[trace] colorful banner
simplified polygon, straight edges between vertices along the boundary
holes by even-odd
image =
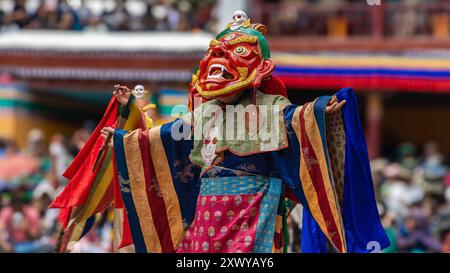
[[[450,93],[450,55],[425,53],[421,54],[380,54],[321,53],[317,54],[273,54],[276,65],[275,74],[285,83],[288,88],[311,89],[338,89],[350,86],[359,90],[425,92]]]

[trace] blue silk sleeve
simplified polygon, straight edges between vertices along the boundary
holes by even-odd
[[[344,196],[343,213],[349,252],[359,252],[380,251],[390,245],[389,240],[381,224],[376,204],[367,147],[359,116],[357,98],[352,89],[347,88],[340,91],[336,94],[339,101],[346,100],[347,102],[342,111],[345,128],[346,142],[345,153],[346,151],[344,175]]]
[[[342,89],[336,95],[338,99],[348,101],[341,110],[345,137],[345,147],[341,147],[345,153],[342,165],[334,166],[331,162],[330,151],[327,146],[328,134],[325,110],[330,97],[320,97],[313,102],[302,107],[291,105],[287,107],[284,112],[285,125],[287,130],[289,145],[287,149],[272,153],[272,160],[282,179],[290,198],[304,206],[302,225],[302,252],[322,253],[327,251],[327,240],[340,252],[369,252],[373,250],[381,250],[389,246],[389,241],[380,222],[373,190],[373,186],[366,144],[359,117],[357,99],[352,89]],[[342,179],[338,179],[332,169],[332,164],[335,169],[341,167]],[[340,191],[338,187],[337,183],[341,183]]]
[[[177,119],[178,120],[162,125],[160,131],[161,141],[165,151],[166,159],[170,168],[173,184],[178,197],[183,221],[187,224],[191,223],[195,216],[196,203],[200,188],[200,168],[192,163],[188,158],[193,147],[193,140],[187,137],[185,130],[191,130],[191,126],[182,119]],[[174,134],[178,134],[178,137],[173,137]]]

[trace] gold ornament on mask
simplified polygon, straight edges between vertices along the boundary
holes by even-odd
[[[214,39],[212,40],[211,40],[209,45],[210,47],[219,45],[220,43],[218,40]]]
[[[246,67],[238,67],[236,68],[240,76],[240,80],[243,80],[247,78],[248,74],[248,68]]]
[[[241,36],[235,39],[228,42],[230,44],[228,45],[233,45],[241,43],[249,43],[254,44],[258,42],[258,37],[254,36],[244,35],[246,36]]]

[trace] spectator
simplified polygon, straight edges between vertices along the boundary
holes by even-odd
[[[416,22],[418,21],[418,16],[417,11],[415,8],[419,0],[410,0],[402,2],[403,10],[400,12],[396,12],[394,16],[394,25],[396,26],[394,29],[396,36],[400,36],[404,37],[411,36],[415,34],[417,30]]]
[[[10,26],[10,27],[22,29],[23,28],[29,23],[30,19],[29,14],[28,14],[25,6],[26,2],[26,0],[16,0],[14,6],[13,11],[12,13],[5,16],[5,24]]]
[[[417,154],[417,150],[415,146],[413,144],[409,143],[400,143],[402,144],[398,145],[395,151],[396,157],[397,162],[401,165],[401,167],[409,171],[411,171],[416,167],[418,163],[418,159],[416,155]]]
[[[74,6],[67,0],[57,0],[54,4],[45,0],[40,0],[39,4],[36,10],[27,12],[26,7],[27,0],[16,0],[13,12],[4,15],[0,9],[0,29],[45,29],[68,30],[89,30],[134,31],[150,30],[165,31],[187,31],[200,29],[210,31],[212,31],[215,20],[212,16],[212,8],[215,4],[215,0],[204,2],[197,2],[185,0],[172,1],[168,0],[149,1],[142,5],[147,8],[144,13],[136,14],[136,10],[132,15],[131,11],[138,9],[138,7],[128,8],[128,0],[115,0],[112,10],[108,11],[103,11],[100,16],[95,15],[93,11],[88,5],[88,1],[80,0],[79,6]]]
[[[49,157],[48,158],[48,153],[45,142],[45,136],[43,131],[36,128],[31,130],[28,134],[27,152],[27,156],[31,157],[33,159],[38,161],[38,170],[31,175],[26,178],[28,181],[34,185],[36,185],[45,177],[46,173],[50,170],[51,166],[51,161]]]
[[[2,29],[4,22],[4,18],[5,14],[3,10],[0,9],[0,30]]]
[[[50,13],[48,8],[44,1],[42,0],[41,0],[40,4],[38,7],[36,11],[30,19],[30,23],[26,26],[29,28],[34,29],[45,29],[49,28],[49,17]]]
[[[40,185],[50,185],[48,184],[41,184],[33,191],[33,203],[34,207],[38,210],[39,216],[41,220],[41,235],[38,241],[38,246],[39,252],[53,252],[57,240],[57,236],[59,228],[57,224],[58,223],[57,219],[59,214],[58,210],[48,209],[48,207],[56,195],[57,191],[52,187],[45,188],[45,187]],[[58,190],[62,190],[60,187]]]
[[[75,157],[87,141],[89,137],[89,134],[87,130],[85,129],[78,129],[80,130],[76,130],[71,138],[68,150],[69,150],[72,157]]]
[[[398,246],[401,251],[409,252],[413,253],[436,252],[441,252],[441,244],[430,235],[427,219],[423,212],[418,209],[412,208],[406,217],[403,223],[400,227],[398,239]]]
[[[22,197],[15,195],[12,200],[10,205],[2,209],[0,213],[0,234],[7,232],[7,241],[4,247],[6,249],[11,249],[15,252],[22,253],[27,253],[36,252],[38,249],[38,245],[35,239],[38,239],[41,228],[40,225],[39,213],[35,208],[26,204]]]
[[[179,19],[178,28],[175,30],[182,31],[186,31],[191,29],[191,25],[189,19],[192,13],[192,6],[189,1],[181,1],[178,3]]]
[[[92,230],[86,234],[79,242],[75,244],[71,252],[74,253],[83,253],[81,252],[90,253],[103,253],[108,252],[108,249],[104,248],[104,247],[101,243],[99,235],[94,231],[96,230]]]
[[[8,144],[6,139],[0,138],[0,159],[6,152],[6,151]]]
[[[301,241],[302,215],[302,211],[303,209],[299,204],[292,209],[288,218],[289,234],[289,242],[288,251],[291,252],[300,252]]]
[[[84,28],[88,27],[95,24],[95,20],[94,15],[87,5],[86,4],[86,0],[81,0],[80,3],[80,7],[78,10],[78,15],[80,22],[81,26]]]
[[[161,1],[161,2],[153,6],[151,11],[152,15],[155,19],[155,30],[160,31],[170,31],[174,26],[174,18],[176,18],[173,13],[174,13],[169,5]]]
[[[443,246],[442,252],[447,252],[447,254],[450,250],[450,243],[449,239],[450,227],[450,202],[447,202],[447,203],[440,207],[437,211],[435,215],[433,215],[432,220],[431,226],[433,233],[437,235],[437,236],[441,241],[443,245],[442,248]]]
[[[445,186],[445,177],[447,174],[447,170],[443,162],[443,156],[439,152],[439,148],[436,143],[432,142],[425,143],[424,152],[424,160],[422,164],[416,169],[415,174],[415,183],[422,187],[423,191],[427,194],[436,196],[442,202],[444,198]]]
[[[388,209],[397,215],[397,217],[402,217],[406,215],[409,206],[422,200],[423,196],[423,192],[420,187],[419,187],[411,183],[411,175],[409,171],[397,163],[393,163],[384,168],[384,175],[386,179],[382,186],[381,193],[382,197],[386,203]]]
[[[148,3],[147,4],[146,11],[143,17],[143,23],[142,21],[143,26],[143,30],[152,30],[156,29],[156,19],[153,14],[153,8],[152,4]]]
[[[396,216],[392,212],[387,210],[387,208],[384,204],[380,203],[379,204],[379,212],[382,224],[384,228],[389,240],[391,244],[389,247],[383,250],[384,253],[393,253],[398,252],[397,241],[396,219]]]
[[[210,31],[213,31],[214,27],[213,23],[214,21],[211,15],[212,15],[212,5],[208,4],[204,2],[198,2],[194,12],[193,19],[191,25],[193,29],[202,29]]]
[[[67,150],[64,138],[61,134],[55,134],[52,138],[52,140],[49,146],[49,153],[51,157],[52,161],[52,166],[54,175],[58,180],[62,182],[64,181],[63,174],[69,165],[72,159]]]
[[[442,253],[450,253],[450,228],[444,231],[443,232],[441,236],[442,244]]]
[[[0,175],[4,174],[1,164],[14,162],[20,159],[19,163],[24,162],[23,157],[36,159],[40,168],[28,168],[23,172],[16,168],[15,173],[19,178],[12,179],[12,173],[0,188],[0,252],[53,252],[57,243],[61,228],[57,220],[60,211],[53,209],[47,209],[50,203],[62,189],[65,181],[61,176],[61,171],[66,168],[72,157],[69,153],[68,144],[62,134],[55,134],[51,139],[50,145],[45,145],[45,135],[41,129],[32,129],[28,135],[28,144],[24,152],[13,148],[12,142],[7,140],[0,140],[0,147],[3,151],[4,161],[0,161]],[[82,249],[103,252],[109,252],[112,246],[110,237],[112,225],[111,219],[104,217],[104,221],[93,230],[93,234],[88,237],[88,246]],[[83,129],[77,130],[71,138],[72,153],[77,153],[86,142],[92,129],[90,122],[86,122]],[[11,183],[16,180],[21,183]],[[30,164],[21,164],[22,167]],[[48,159],[50,154],[52,160]]]
[[[104,13],[103,17],[106,23],[106,24],[110,30],[125,31],[129,30],[129,26],[128,24],[130,20],[130,15],[125,7],[125,1],[123,0],[118,0],[115,7],[112,11]]]
[[[295,1],[288,0],[287,2],[286,0],[281,2],[281,11],[282,12],[278,13],[278,19],[277,17],[278,23],[276,25],[279,29],[280,34],[289,35],[295,34],[297,32],[300,18],[299,17],[299,13],[297,7],[298,3]]]
[[[69,4],[66,0],[59,0],[58,3],[57,9],[58,19],[58,29],[63,30],[81,30],[82,26],[80,21],[79,16]]]

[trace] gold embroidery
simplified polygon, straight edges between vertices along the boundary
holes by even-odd
[[[219,45],[220,43],[218,40],[214,39],[212,40],[211,40],[209,45],[210,47]]]
[[[151,179],[151,183],[149,187],[149,191],[150,191],[154,190],[156,194],[158,197],[162,197],[162,194],[157,180],[155,176]]]
[[[149,135],[150,149],[156,175],[164,201],[166,205],[167,212],[170,230],[174,246],[178,246],[184,235],[183,220],[182,222],[181,211],[178,201],[171,174],[163,144],[160,136],[161,130],[160,132],[161,126],[159,126],[149,130]]]
[[[240,80],[243,80],[247,78],[248,74],[248,68],[246,67],[238,67],[236,68],[239,73],[240,77]]]
[[[243,27],[248,28],[249,27],[251,23],[250,24],[250,19],[247,19],[242,25]]]
[[[160,253],[162,251],[154,223],[159,219],[154,219],[148,202],[146,191],[146,186],[144,172],[139,144],[139,129],[127,133],[124,137],[124,147],[127,166],[129,173],[129,177],[130,187],[136,209],[144,240],[148,251],[151,252],[156,252]]]
[[[120,175],[118,176],[119,182],[120,184],[125,186],[126,185],[127,187],[130,183],[130,181],[125,179],[121,176]]]
[[[129,180],[125,180],[120,174],[120,172],[118,176],[120,188],[121,192],[130,193],[131,191],[130,186],[130,182]]]
[[[257,43],[258,41],[258,37],[254,36],[246,35],[245,36],[241,36],[233,40],[229,41],[229,45],[235,45],[241,43]]]

